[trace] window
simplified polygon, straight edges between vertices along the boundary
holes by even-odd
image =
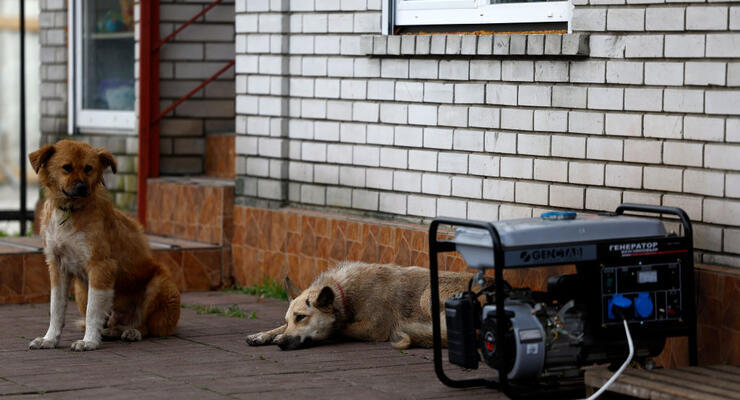
[[[128,130],[135,128],[134,42],[133,0],[74,0],[70,2],[69,19],[70,32],[74,32],[70,47],[71,68],[69,72],[70,114],[69,129],[71,133],[78,129],[83,130],[95,129],[105,131]]]
[[[565,22],[569,22],[572,12],[572,7],[569,1],[525,0],[394,0],[389,3],[396,5],[392,10],[384,10],[385,15],[390,23],[384,26],[385,34],[393,31],[394,27],[403,26],[454,25],[472,25],[507,24]]]

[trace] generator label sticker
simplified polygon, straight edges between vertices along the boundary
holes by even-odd
[[[655,253],[658,249],[658,241],[648,241],[646,242],[636,242],[630,243],[610,244],[609,247],[609,251],[612,252],[620,253],[622,257],[641,254],[646,253]]]
[[[584,245],[582,246],[566,246],[541,248],[507,251],[505,254],[505,263],[507,267],[516,266],[542,265],[559,264],[596,259],[597,252],[595,245]]]

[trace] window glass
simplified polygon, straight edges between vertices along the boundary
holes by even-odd
[[[133,0],[97,0],[93,1],[82,1],[82,94],[82,109],[133,111],[135,98],[134,89],[134,39]]]

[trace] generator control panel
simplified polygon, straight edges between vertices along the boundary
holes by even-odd
[[[629,322],[644,321],[659,321],[678,320],[682,316],[681,275],[681,266],[679,262],[641,265],[630,265],[614,267],[606,267],[601,270],[602,318],[602,324],[621,324],[621,319],[614,312],[613,307],[617,305],[628,311],[625,317]]]

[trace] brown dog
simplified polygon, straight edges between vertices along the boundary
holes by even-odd
[[[404,349],[414,346],[423,347],[432,347],[431,294],[429,284],[429,270],[421,267],[402,267],[394,265],[356,263],[343,263],[317,277],[308,289],[302,292],[286,277],[285,284],[291,302],[285,317],[286,324],[272,330],[254,334],[247,337],[246,342],[252,346],[275,344],[284,350],[303,348],[336,335],[363,341],[391,341],[393,348]],[[444,310],[444,301],[455,293],[466,290],[473,274],[446,272],[439,272],[440,309]],[[443,343],[446,343],[446,330],[443,310],[441,317]]]
[[[110,152],[104,149],[95,149],[85,143],[63,140],[53,145],[47,145],[29,155],[31,165],[38,174],[46,196],[41,217],[41,230],[46,260],[49,267],[51,287],[50,326],[45,336],[34,339],[29,345],[30,349],[53,348],[58,344],[64,321],[70,282],[75,278],[75,299],[85,322],[84,338],[71,344],[71,351],[95,350],[100,344],[101,336],[136,341],[147,335],[160,336],[173,334],[179,319],[180,307],[180,294],[167,269],[154,261],[145,236],[140,225],[114,207],[103,184],[103,172],[109,167],[116,173],[116,161]]]

